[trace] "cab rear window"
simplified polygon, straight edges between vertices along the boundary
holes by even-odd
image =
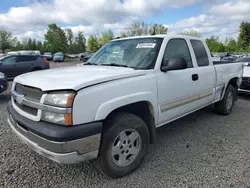
[[[195,54],[198,66],[200,67],[204,66],[208,66],[209,64],[209,60],[207,52],[202,41],[198,40],[190,40],[191,44]]]

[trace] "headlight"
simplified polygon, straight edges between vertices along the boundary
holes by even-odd
[[[76,94],[77,93],[71,92],[58,92],[54,93],[50,93],[46,95],[44,102],[44,104],[49,105],[61,107],[72,107],[74,98]]]
[[[61,114],[45,111],[43,111],[42,114],[41,119],[47,122],[49,122],[57,124],[71,126],[73,122],[72,121],[72,114]]]
[[[63,108],[72,108],[74,97],[75,99],[76,93],[74,92],[69,91],[66,91],[62,92],[55,92],[47,94],[44,101],[44,104],[51,106],[53,106]],[[70,126],[73,124],[72,119],[72,112],[70,113],[61,114],[48,111],[42,111],[42,114],[41,119],[45,121],[57,124]]]

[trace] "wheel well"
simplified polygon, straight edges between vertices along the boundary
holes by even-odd
[[[230,85],[232,85],[234,87],[235,91],[235,100],[239,99],[238,98],[237,95],[238,97],[237,92],[238,94],[239,82],[239,78],[237,77],[233,78],[229,81],[229,82],[227,86]],[[225,88],[224,95],[225,93],[225,92],[227,88]]]
[[[126,105],[118,108],[111,112],[107,117],[107,118],[113,114],[119,112],[126,112],[131,113],[138,116],[144,121],[148,128],[150,136],[150,143],[153,144],[155,140],[156,134],[156,130],[154,114],[153,108],[151,104],[149,102],[145,101],[140,101],[142,102],[138,102]]]
[[[239,78],[235,77],[236,78],[232,78],[229,82],[228,85],[231,84],[234,88],[238,88],[239,86]]]

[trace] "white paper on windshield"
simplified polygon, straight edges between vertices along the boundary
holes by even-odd
[[[154,48],[156,45],[156,43],[142,43],[138,44],[136,48]]]

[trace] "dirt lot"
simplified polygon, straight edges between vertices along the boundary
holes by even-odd
[[[69,187],[73,188],[80,187],[98,187],[102,188],[121,187],[183,187],[238,187],[250,187],[250,118],[249,114],[250,110],[250,96],[245,95],[240,97],[231,115],[226,117],[214,114],[209,107],[162,127],[157,130],[157,141],[155,145],[150,147],[148,155],[139,170],[127,177],[117,180],[111,180],[100,174],[91,161],[76,165],[61,165],[40,156],[21,143],[12,132],[6,121],[6,107],[10,97],[10,90],[0,95],[0,187],[59,187]],[[63,64],[53,64],[52,68],[72,65],[64,62]]]

